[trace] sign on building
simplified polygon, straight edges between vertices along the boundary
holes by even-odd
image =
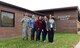
[[[70,16],[71,15],[66,15],[64,16],[59,16],[57,17],[61,20],[69,20]]]

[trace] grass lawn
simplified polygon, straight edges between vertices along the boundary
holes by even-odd
[[[54,44],[50,43],[46,42],[48,41],[44,42],[40,41],[41,42],[37,42],[34,40],[35,41],[27,40],[29,41],[23,40],[20,38],[6,39],[0,39],[0,48],[73,48],[73,46],[75,46],[78,42],[79,40],[80,42],[80,35],[76,34],[72,34],[60,33],[55,33],[55,37]]]

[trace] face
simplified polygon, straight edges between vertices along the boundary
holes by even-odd
[[[27,19],[28,19],[28,16],[23,16]]]
[[[49,15],[49,19],[53,18],[51,17],[53,16]]]
[[[48,17],[44,16],[44,20],[45,19]]]
[[[35,17],[33,14],[32,16],[33,20]]]
[[[39,17],[40,21],[42,18],[40,15]]]
[[[48,21],[46,20],[48,20],[47,16],[44,16],[44,20]]]
[[[43,20],[44,18],[42,15],[41,19]]]
[[[35,17],[35,21],[39,20],[38,19],[38,17]]]

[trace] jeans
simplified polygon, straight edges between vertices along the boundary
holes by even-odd
[[[42,33],[42,41],[45,41],[46,39],[47,31],[45,29]]]
[[[36,41],[39,41],[40,40],[41,30],[37,30],[36,33]]]
[[[34,40],[35,34],[35,30],[36,32],[35,28],[32,28],[31,31],[31,40]]]

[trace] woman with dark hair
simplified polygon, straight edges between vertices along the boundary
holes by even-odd
[[[50,14],[49,17],[49,27],[48,38],[48,42],[53,42],[54,40],[54,32],[56,29],[56,25],[54,20]]]
[[[42,40],[44,43],[46,39],[46,35],[47,33],[46,28],[47,18],[45,15],[42,20]]]
[[[38,18],[38,19],[35,24],[36,30],[36,41],[39,41],[40,39],[40,37],[42,29],[42,19],[40,15]]]

